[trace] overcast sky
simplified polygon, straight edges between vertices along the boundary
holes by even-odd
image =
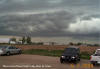
[[[0,35],[13,35],[18,36],[29,35],[35,37],[72,37],[76,39],[85,38],[92,38],[99,39],[100,33],[100,0],[0,0]]]

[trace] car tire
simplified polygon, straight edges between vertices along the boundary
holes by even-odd
[[[23,52],[21,51],[20,50],[18,54],[21,54]]]
[[[96,67],[96,63],[92,63],[94,67],[95,65]]]
[[[9,56],[10,56],[10,52],[7,52],[6,55]]]
[[[61,58],[60,61],[60,63],[63,63],[64,62]]]
[[[77,60],[80,61],[80,58]]]

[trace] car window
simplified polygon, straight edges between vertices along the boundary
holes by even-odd
[[[77,52],[80,53],[80,49],[77,49]]]
[[[77,53],[78,52],[77,49],[73,48],[67,48],[64,53]]]
[[[13,49],[13,47],[9,47],[9,49]]]
[[[7,48],[7,46],[0,46],[0,48]]]
[[[98,56],[100,56],[100,50],[97,50],[95,54]]]
[[[18,49],[15,47],[13,47],[13,49]]]

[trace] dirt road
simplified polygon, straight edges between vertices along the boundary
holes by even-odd
[[[46,56],[32,55],[27,55],[21,54],[23,55],[18,55],[4,56],[0,56],[0,69],[99,69],[100,67],[98,66],[92,67],[94,66],[89,66],[89,60],[82,60],[77,64],[67,63],[61,64],[59,61],[59,57],[54,57]],[[12,66],[14,67],[11,67]]]

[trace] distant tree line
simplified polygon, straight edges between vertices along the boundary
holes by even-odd
[[[22,44],[31,44],[32,43],[31,38],[30,36],[26,37],[24,36],[20,39],[18,40],[22,42]],[[10,38],[9,44],[11,41],[16,42],[17,42],[17,40],[14,36],[13,38]]]
[[[32,42],[31,37],[29,36],[25,37],[27,36],[24,36],[21,38],[17,41],[18,40],[14,37],[9,39],[11,40],[10,41],[18,42],[18,41],[22,43],[16,43],[19,44],[26,44],[39,45],[44,45],[44,42]],[[74,46],[72,45],[79,46],[100,46],[100,44],[91,44],[79,42],[76,43],[71,42],[70,41],[68,45]],[[55,42],[50,42],[49,41],[50,45],[55,45]],[[10,43],[10,42],[9,41],[9,43]],[[66,43],[66,45],[67,45],[67,44]]]
[[[89,46],[100,46],[100,44],[91,44],[79,42],[77,43],[69,42],[68,46],[69,45],[73,45],[80,46],[86,46],[84,45]]]
[[[31,45],[29,44],[34,45],[44,45],[44,43],[43,42],[39,42],[35,43],[37,42],[32,42],[31,37],[29,36],[26,37],[24,36],[21,38],[17,41],[18,40],[14,37],[9,39],[11,40],[10,41],[13,41],[17,43],[15,44],[28,44]],[[9,43],[10,43],[11,42],[9,42]],[[20,42],[22,43],[19,43]]]
[[[24,37],[26,36],[22,37],[22,44],[26,44],[24,43],[29,44],[31,44],[32,43],[31,38],[32,37],[27,36],[29,37]]]

